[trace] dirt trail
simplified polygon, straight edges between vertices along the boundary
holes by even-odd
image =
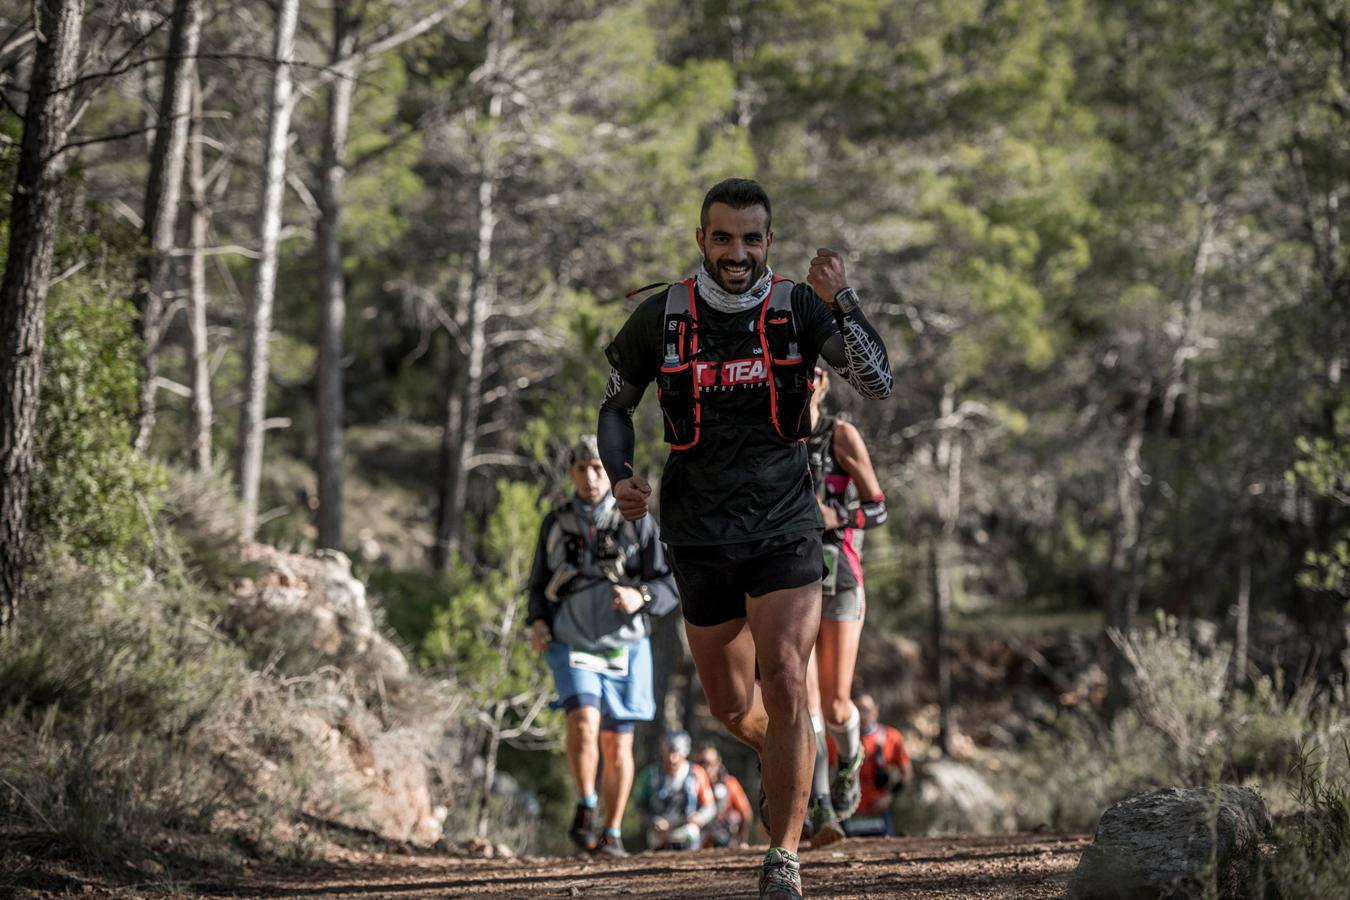
[[[237,883],[191,886],[190,896],[280,898],[287,897],[432,898],[488,897],[495,898],[639,897],[676,899],[754,897],[760,850],[723,850],[681,854],[636,854],[625,860],[577,860],[561,858],[479,859],[381,856],[368,863],[306,868],[259,868]],[[983,837],[856,839],[823,850],[802,852],[804,887],[807,898],[1048,898],[1064,896],[1069,877],[1089,839],[1084,836],[1023,835]]]

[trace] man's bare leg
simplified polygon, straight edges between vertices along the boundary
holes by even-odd
[[[761,748],[762,774],[770,816],[770,845],[796,852],[805,816],[815,756],[814,738],[807,707],[807,665],[819,631],[821,602],[819,581],[807,586],[772,592],[757,598],[747,597],[747,622],[754,641],[761,679],[762,704],[768,719]]]
[[[685,628],[689,646],[713,715],[735,736],[757,752],[761,752],[768,724],[768,718],[755,677],[755,644],[746,620],[741,618],[714,626],[695,626],[686,621]]]
[[[594,707],[581,706],[567,713],[567,731],[566,740],[569,765],[577,790],[581,796],[589,796],[595,793],[597,772],[599,765],[599,741],[600,711]]]
[[[611,731],[601,731],[600,742],[604,760],[604,765],[601,777],[604,814],[604,828],[615,829],[620,827],[623,814],[634,780],[633,732],[622,733]]]

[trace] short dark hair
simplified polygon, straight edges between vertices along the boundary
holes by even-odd
[[[722,203],[736,209],[745,209],[755,206],[763,206],[766,213],[766,230],[771,224],[771,206],[769,198],[763,187],[753,180],[740,178],[730,178],[722,181],[712,187],[705,196],[700,215],[700,227],[706,229],[708,222],[708,211],[713,203]]]

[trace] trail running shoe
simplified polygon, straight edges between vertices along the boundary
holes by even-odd
[[[812,850],[829,846],[843,839],[846,835],[835,813],[831,802],[812,800],[807,819],[810,835],[809,839]]]
[[[831,802],[838,821],[846,820],[854,814],[860,804],[861,792],[859,774],[863,760],[861,748],[848,763],[839,760],[839,768],[831,782]]]
[[[596,849],[597,843],[595,832],[595,809],[578,803],[568,836],[579,849],[587,851],[592,851]]]
[[[803,896],[802,892],[799,863],[799,857],[795,854],[780,848],[771,848],[765,855],[762,866],[759,884],[759,900],[802,900]]]
[[[607,834],[603,834],[600,839],[595,849],[596,855],[607,856],[617,858],[623,858],[629,855],[624,846],[621,837],[617,837]]]

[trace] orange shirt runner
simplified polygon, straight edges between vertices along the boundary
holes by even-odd
[[[886,770],[892,769],[903,772],[908,770],[910,759],[901,733],[892,726],[878,725],[870,731],[865,731],[860,734],[863,761],[859,776],[861,792],[861,801],[855,817],[883,816],[888,814],[892,788],[900,787],[896,777]],[[828,737],[829,760],[832,766],[837,765],[837,751],[833,737]],[[877,778],[880,771],[882,779]]]

